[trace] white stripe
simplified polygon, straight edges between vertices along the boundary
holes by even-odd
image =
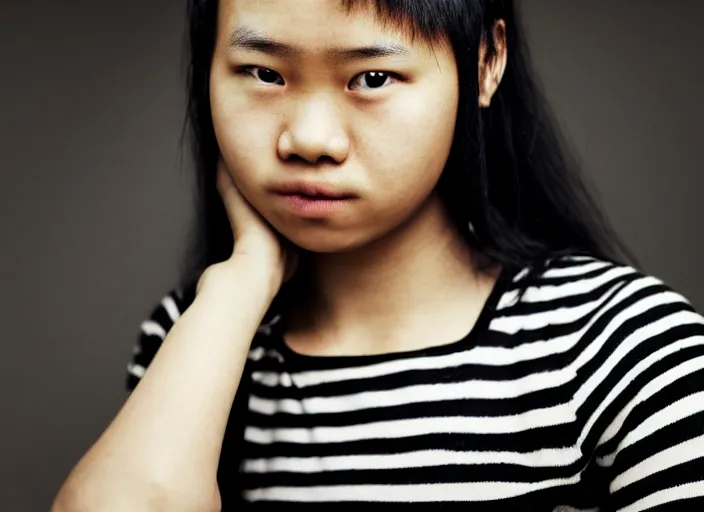
[[[248,355],[248,359],[252,361],[258,361],[264,358],[265,354],[265,351],[263,347],[259,346],[254,348],[253,348],[249,351]]]
[[[475,502],[497,500],[523,495],[543,489],[576,484],[580,481],[580,474],[568,478],[548,480],[533,483],[513,482],[467,482],[447,484],[391,485],[340,485],[293,488],[289,487],[272,487],[245,491],[244,496],[249,501],[261,500],[303,502],[337,502],[352,501],[375,502],[447,502],[456,501]]]
[[[244,472],[264,474],[271,472],[313,473],[329,471],[364,470],[378,470],[402,468],[413,468],[454,465],[511,464],[529,467],[561,467],[577,462],[583,455],[577,447],[546,449],[526,453],[487,451],[469,451],[429,450],[383,455],[356,455],[321,457],[281,457],[266,459],[245,460],[243,466]]]
[[[514,276],[512,280],[515,284],[516,283],[524,278],[529,274],[530,270],[530,268],[524,268]]]
[[[257,383],[267,387],[278,387],[276,386],[291,387],[293,384],[293,379],[290,373],[286,372],[270,372],[256,371],[252,373],[252,380]]]
[[[455,400],[482,399],[505,399],[519,397],[540,390],[559,387],[573,379],[577,374],[570,368],[553,371],[533,374],[510,381],[496,381],[476,380],[459,382],[415,385],[387,390],[362,392],[353,394],[324,397],[314,397],[299,399],[272,399],[259,397],[253,392],[250,397],[250,410],[259,414],[270,415],[280,412],[295,414],[319,414],[348,412],[358,410],[397,406],[415,403],[428,403]]]
[[[132,375],[136,377],[141,378],[144,376],[146,370],[143,366],[131,363],[129,363],[127,369],[128,372]]]
[[[548,278],[579,277],[593,271],[609,267],[614,265],[613,263],[599,260],[592,259],[579,265],[566,267],[549,268],[544,272],[543,277]],[[623,266],[622,268],[631,268]]]
[[[593,256],[587,255],[572,255],[568,256],[564,256],[554,261],[583,262],[590,261],[594,261],[597,259]]]
[[[646,277],[632,281],[611,298],[607,294],[595,300],[572,307],[552,308],[544,311],[518,316],[504,316],[493,319],[489,329],[503,332],[507,334],[515,334],[521,331],[538,330],[551,325],[562,325],[574,322],[580,319],[594,314],[600,307],[609,302],[615,304],[625,299],[629,295],[649,286],[661,284],[659,280],[650,277]],[[625,291],[627,288],[630,292]]]
[[[589,278],[583,278],[558,285],[551,285],[545,284],[527,288],[523,298],[524,302],[534,303],[552,301],[573,297],[580,295],[585,295],[612,281],[625,276],[631,275],[635,272],[627,267],[615,267],[597,276]],[[613,284],[613,287],[623,284],[623,280]]]
[[[500,311],[510,308],[518,304],[519,300],[519,296],[520,290],[516,289],[516,290],[507,291],[502,294],[496,306],[496,315]]]
[[[171,296],[167,296],[162,299],[161,303],[173,323],[176,323],[180,317],[180,313],[178,308],[174,300]]]
[[[393,439],[434,434],[487,434],[514,433],[542,427],[562,424],[576,420],[573,409],[568,403],[509,416],[493,417],[428,417],[386,421],[338,427],[292,428],[283,428],[265,429],[249,426],[245,430],[245,440],[257,444],[268,444],[276,442],[311,444],[353,441],[371,439]]]
[[[408,359],[400,359],[358,367],[349,367],[340,369],[302,372],[293,374],[292,379],[296,386],[301,388],[336,382],[341,382],[356,379],[362,380],[391,375],[407,371],[451,368],[474,363],[477,359],[470,350],[433,357],[423,357]],[[276,373],[270,374],[266,372],[255,372],[257,381],[264,385],[277,385],[278,377]],[[262,357],[263,348],[255,357]]]
[[[620,509],[619,512],[639,512],[651,509],[657,506],[664,504],[692,498],[704,497],[704,482],[699,481],[697,482],[692,482],[679,485],[666,489],[660,490],[641,499],[624,508]]]
[[[661,471],[698,459],[704,454],[704,434],[657,453],[630,468],[619,475],[612,482],[610,488],[612,493]],[[687,471],[683,467],[682,474]]]
[[[259,361],[265,358],[271,358],[283,362],[284,359],[282,355],[275,350],[267,349],[261,346],[257,346],[249,351],[248,359],[252,361]]]
[[[161,325],[154,321],[150,320],[147,320],[141,323],[141,330],[144,334],[149,335],[153,335],[157,336],[163,340],[166,335],[166,331]]]

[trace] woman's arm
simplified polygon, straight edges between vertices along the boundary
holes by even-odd
[[[273,297],[277,278],[262,265],[253,264],[249,258],[235,258],[208,270],[201,281],[197,298],[170,331],[142,380],[112,423],[72,471],[57,497],[53,512],[164,511],[202,511],[219,509],[216,475],[222,441],[230,410],[242,373],[251,341]]]

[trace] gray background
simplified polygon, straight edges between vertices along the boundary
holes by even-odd
[[[0,318],[2,349],[0,361],[0,509],[15,512],[46,510],[68,471],[106,426],[124,400],[125,369],[142,319],[176,280],[192,203],[188,160],[181,164],[179,148],[184,103],[181,59],[184,26],[183,1],[25,0],[0,5],[1,62],[0,99]],[[704,215],[699,155],[703,144],[699,123],[703,116],[704,67],[702,63],[704,2],[641,0],[525,0],[523,9],[535,60],[550,99],[614,225],[639,258],[644,270],[663,279],[704,309],[704,276],[700,271],[704,248],[699,224]]]

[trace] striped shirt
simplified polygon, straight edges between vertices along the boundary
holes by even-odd
[[[553,261],[519,293],[528,270],[504,270],[471,333],[455,343],[409,352],[367,356],[317,357],[294,353],[284,342],[278,317],[262,325],[252,345],[223,444],[219,475],[224,510],[261,506],[288,511],[292,504],[306,503],[306,511],[341,503],[357,505],[396,504],[423,510],[462,510],[579,511],[704,510],[704,320],[685,299],[660,282],[629,267],[575,255]],[[129,367],[128,387],[134,388],[165,336],[194,297],[175,291],[166,296],[142,326],[140,339]]]

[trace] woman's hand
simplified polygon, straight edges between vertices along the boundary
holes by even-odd
[[[245,262],[272,275],[277,292],[282,283],[294,274],[297,263],[297,255],[290,243],[277,233],[243,196],[234,183],[230,172],[222,158],[219,159],[217,171],[217,188],[223,201],[233,233],[234,245],[232,256],[224,262],[213,265],[220,267],[236,262]],[[198,289],[202,286],[199,282]],[[201,282],[205,276],[204,272]]]

